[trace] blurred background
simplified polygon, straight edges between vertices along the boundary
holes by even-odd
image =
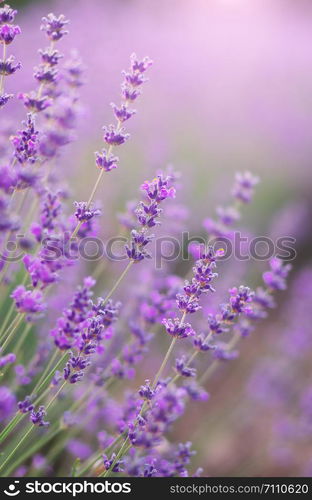
[[[147,55],[155,61],[149,75],[150,79],[137,106],[138,113],[129,126],[132,139],[120,153],[120,166],[101,189],[101,199],[106,224],[114,226],[113,214],[124,209],[126,200],[136,197],[138,186],[158,170],[171,163],[182,175],[178,201],[188,208],[186,228],[195,234],[202,234],[202,220],[213,213],[214,207],[228,199],[235,171],[249,170],[261,179],[254,201],[244,214],[244,225],[250,234],[272,236],[294,236],[297,241],[297,255],[289,291],[282,297],[280,306],[243,346],[240,360],[227,366],[210,383],[211,398],[207,404],[190,407],[187,416],[173,430],[173,441],[192,440],[198,452],[193,463],[204,468],[204,475],[312,475],[312,448],[311,307],[311,232],[312,74],[311,28],[312,4],[309,0],[159,0],[153,3],[140,0],[78,0],[10,2],[19,9],[18,21],[23,33],[14,44],[14,52],[23,65],[22,73],[9,79],[12,91],[28,91],[34,87],[33,68],[38,62],[37,50],[43,45],[43,36],[39,29],[41,17],[52,11],[70,18],[69,34],[62,42],[60,50],[68,55],[73,48],[78,50],[86,67],[86,83],[81,90],[81,118],[75,141],[60,161],[75,199],[85,199],[97,174],[94,164],[94,152],[102,146],[102,126],[111,122],[112,114],[109,102],[119,100],[120,70],[128,67],[129,54]],[[251,271],[241,270],[224,284],[224,290],[239,276],[252,285],[259,281],[260,266],[255,264]],[[12,121],[23,120],[25,113],[21,103],[12,100],[6,107]],[[137,380],[143,380],[144,364]],[[190,427],[198,430],[190,436]]]

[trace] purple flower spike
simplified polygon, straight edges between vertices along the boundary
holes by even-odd
[[[17,405],[20,412],[24,414],[30,412],[34,409],[34,406],[31,401],[31,397],[30,396],[26,396],[25,400],[21,401],[18,402]]]
[[[48,17],[43,17],[42,20],[41,30],[46,32],[48,38],[53,41],[57,41],[61,39],[65,35],[69,32],[63,28],[70,22],[64,18],[66,17],[62,14],[58,17],[51,13],[46,16]]]
[[[237,173],[235,178],[236,182],[233,188],[232,195],[239,201],[245,203],[249,203],[253,196],[254,187],[258,184],[259,178],[253,175],[249,172],[245,172],[243,173]]]
[[[37,93],[33,92],[29,93],[22,93],[18,94],[18,98],[22,100],[23,100],[24,106],[30,111],[35,113],[40,112],[44,110],[52,104],[52,100],[49,97],[45,96],[39,97],[38,98]]]
[[[196,373],[196,369],[191,367],[187,366],[186,358],[187,357],[183,356],[180,358],[176,359],[175,366],[175,368],[178,374],[184,377],[195,377],[197,372]]]
[[[58,75],[58,71],[55,67],[51,66],[47,66],[46,64],[43,64],[35,68],[34,77],[39,83],[49,84],[50,83],[55,83],[57,80]]]
[[[268,271],[263,274],[263,279],[268,288],[274,290],[282,290],[286,289],[286,279],[290,271],[292,266],[289,264],[285,264],[281,259],[273,258],[270,262],[271,271]]]
[[[193,344],[196,349],[201,351],[205,352],[209,350],[212,350],[216,347],[205,340],[205,336],[202,334],[197,336],[196,336],[193,341]]]
[[[38,148],[39,146],[38,135],[38,131],[35,130],[35,125],[33,116],[29,114],[26,122],[23,122],[24,128],[18,131],[16,136],[14,136],[11,140],[15,150],[14,156],[20,164],[29,163],[35,163],[37,159]]]
[[[0,74],[3,75],[8,76],[14,74],[17,70],[21,68],[21,62],[15,63],[15,59],[14,56],[10,56],[8,59],[4,60],[0,60]]]
[[[5,25],[0,26],[0,41],[6,44],[7,45],[11,44],[14,40],[16,35],[20,34],[21,30],[19,26],[15,25],[3,24]]]
[[[131,118],[136,112],[136,110],[132,110],[127,107],[127,106],[123,104],[119,107],[117,106],[113,103],[111,103],[111,105],[114,111],[114,113],[118,121],[123,122],[124,122]]]
[[[168,334],[174,337],[179,338],[184,338],[195,335],[195,333],[193,329],[189,323],[181,323],[181,320],[178,318],[171,319],[171,318],[167,319],[163,318],[162,322],[165,327]]]
[[[232,310],[236,313],[240,313],[244,311],[246,306],[246,304],[251,302],[254,296],[254,292],[249,289],[251,288],[243,286],[240,286],[238,289],[235,287],[230,290],[229,291],[231,296],[230,299],[230,304],[232,308]]]
[[[74,202],[74,204],[76,208],[75,215],[77,219],[81,222],[86,222],[93,218],[95,216],[101,215],[101,211],[98,209],[93,209],[92,207],[88,207],[86,202]]]
[[[106,143],[110,145],[117,146],[119,146],[123,144],[129,139],[130,135],[130,134],[126,133],[125,134],[123,129],[117,129],[114,125],[110,125],[109,127],[104,126],[103,128],[104,130],[104,134],[103,138]]]
[[[44,427],[49,426],[49,422],[43,420],[46,415],[45,407],[44,406],[40,406],[38,410],[39,411],[32,410],[30,416],[30,420],[33,424],[38,426],[40,427]]]
[[[221,344],[216,345],[213,355],[214,359],[221,361],[230,361],[236,359],[240,353],[236,350],[232,351],[228,349],[228,345],[224,343],[219,343]]]
[[[149,401],[152,400],[155,395],[155,392],[157,392],[153,389],[152,388],[149,380],[146,380],[144,385],[141,386],[139,391],[139,395],[144,399]]]
[[[197,451],[191,450],[192,443],[191,442],[188,442],[184,443],[179,443],[178,447],[178,451],[176,452],[176,456],[179,461],[183,464],[188,464],[193,456],[197,453],[195,452]]]
[[[133,87],[129,84],[127,83],[123,83],[121,87],[122,89],[122,94],[123,98],[127,101],[133,102],[134,101],[141,95],[141,91]]]
[[[224,332],[228,331],[228,330],[224,324],[224,319],[219,319],[217,316],[210,314],[207,317],[207,319],[210,331],[214,334],[220,334]]]
[[[176,191],[174,187],[169,185],[172,179],[171,176],[165,176],[159,175],[150,182],[146,181],[141,185],[141,189],[146,192],[146,194],[149,199],[158,203],[162,201],[167,198],[175,198]]]
[[[5,4],[4,6],[0,8],[0,24],[7,24],[5,23],[12,24],[14,21],[15,17],[17,13],[17,10],[13,10],[9,5]]]
[[[4,106],[12,97],[13,99],[13,94],[3,93],[5,94],[0,95],[0,108]]]
[[[97,152],[95,152],[96,158],[96,164],[100,169],[104,169],[107,173],[113,169],[117,168],[118,164],[119,158],[111,154],[108,155],[107,151],[104,148],[101,153]]]
[[[46,307],[43,301],[43,295],[41,291],[33,290],[34,291],[28,290],[22,285],[18,285],[12,293],[11,296],[14,300],[17,308],[20,313],[31,314],[31,315],[39,313],[43,311]]]
[[[138,60],[137,56],[134,52],[130,57],[131,63],[131,69],[133,73],[141,73],[141,74],[147,71],[149,67],[153,64],[153,61],[147,56],[142,59],[143,60]]]
[[[40,52],[42,62],[50,66],[55,66],[57,65],[59,61],[63,56],[59,51],[55,49],[53,50],[48,49],[42,50],[42,49],[38,51]]]

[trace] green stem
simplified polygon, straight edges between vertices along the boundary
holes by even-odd
[[[30,456],[31,456],[36,452],[43,446],[48,442],[56,437],[59,433],[63,431],[64,429],[57,427],[53,432],[45,435],[39,439],[35,441],[35,442],[32,446],[28,447],[26,451],[24,453],[20,454],[16,461],[7,469],[5,471],[3,475],[5,476],[9,476],[9,474],[21,464]]]
[[[31,425],[26,432],[22,438],[17,444],[11,452],[0,466],[0,472],[8,462],[11,459],[18,449],[25,441],[30,434],[34,427],[34,426],[32,423]],[[14,467],[15,469],[15,465],[14,463]]]
[[[152,386],[152,388],[155,388],[166,366],[177,339],[177,337],[173,337],[173,338],[168,349],[166,354],[160,367],[154,379]]]
[[[126,267],[110,291],[105,298],[102,304],[103,305],[105,305],[116,290],[124,278],[131,268],[134,263],[135,262],[131,260]]]
[[[46,407],[46,410],[48,410],[56,399],[63,389],[67,382],[66,379],[54,395],[49,402]]]
[[[3,72],[0,77],[0,93],[3,94],[4,92],[4,72]],[[6,57],[6,45],[3,41],[3,49],[2,58],[4,64]]]
[[[12,323],[11,328],[5,333],[4,338],[7,334],[7,337],[1,347],[1,351],[3,352],[5,348],[12,338],[13,335],[19,326],[23,319],[25,315],[25,313],[19,313],[19,314]]]
[[[13,301],[12,302],[9,309],[8,310],[4,318],[3,322],[1,326],[0,333],[0,341],[2,340],[2,336],[8,323],[10,319],[10,317],[15,307],[15,305]]]
[[[32,395],[39,391],[39,393],[41,389],[45,384],[51,375],[52,376],[57,369],[68,354],[66,353],[62,356],[56,365],[56,367],[55,365],[51,371],[51,368],[59,353],[60,352],[56,349],[48,364],[37,383],[32,391]]]
[[[22,418],[20,413],[16,413],[15,415],[6,427],[4,428],[0,434],[0,443],[4,440],[11,431],[13,429],[14,429],[21,419]]]

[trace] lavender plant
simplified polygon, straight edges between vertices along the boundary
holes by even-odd
[[[78,90],[84,82],[83,67],[77,54],[69,58],[56,48],[68,32],[69,21],[62,15],[47,14],[42,20],[41,28],[49,42],[49,47],[39,50],[40,62],[34,71],[37,89],[17,95],[26,110],[25,119],[8,141],[2,157],[0,181],[1,291],[3,300],[0,333],[0,441],[1,445],[0,472],[4,475],[59,474],[59,457],[63,450],[82,462],[74,466],[75,474],[105,477],[115,474],[145,477],[200,475],[202,470],[193,468],[192,460],[196,453],[191,442],[172,439],[172,428],[185,414],[190,403],[208,401],[207,382],[219,366],[238,358],[237,343],[248,336],[275,305],[274,293],[285,290],[290,265],[277,258],[270,259],[270,269],[263,273],[263,286],[252,290],[250,286],[239,284],[231,288],[216,312],[206,312],[210,297],[218,286],[217,265],[222,275],[224,251],[213,244],[212,237],[231,237],[234,225],[243,214],[243,205],[251,202],[258,178],[249,172],[237,173],[229,206],[217,208],[217,220],[205,218],[206,244],[191,252],[195,257],[191,277],[177,275],[177,269],[167,267],[159,272],[152,269],[154,233],[162,223],[165,230],[185,218],[186,208],[176,206],[171,213],[167,208],[179,192],[176,175],[170,170],[158,171],[153,179],[141,184],[141,201],[127,204],[126,213],[118,217],[128,236],[124,248],[125,266],[118,275],[116,262],[89,270],[79,252],[80,244],[88,237],[101,237],[97,220],[105,224],[105,217],[96,203],[100,185],[105,173],[112,172],[106,183],[110,183],[119,162],[114,150],[127,142],[130,136],[123,126],[136,112],[131,106],[139,97],[152,61],[147,57],[140,59],[133,53],[130,58],[130,69],[122,72],[121,103],[111,105],[117,123],[104,126],[104,147],[95,153],[95,164],[99,173],[86,201],[78,201],[66,188],[66,176],[60,167],[62,156],[74,139],[74,131],[80,116],[80,98]],[[0,105],[4,114],[16,97],[6,92],[7,78],[22,67],[7,52],[7,48],[22,31],[15,23],[16,10],[5,4],[0,10],[0,41],[3,51],[0,67]],[[23,259],[10,259],[9,245],[12,241],[23,253]],[[66,463],[62,462],[61,473],[70,474]],[[57,298],[59,306],[53,310],[53,301]],[[115,279],[109,289],[111,273]],[[132,165],[124,165],[123,170],[131,169]]]

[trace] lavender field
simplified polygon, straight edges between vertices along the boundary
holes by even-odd
[[[303,0],[159,0],[155,3],[139,0],[41,1],[0,3],[0,477],[312,477],[312,263],[311,258],[312,66],[311,2]]]

